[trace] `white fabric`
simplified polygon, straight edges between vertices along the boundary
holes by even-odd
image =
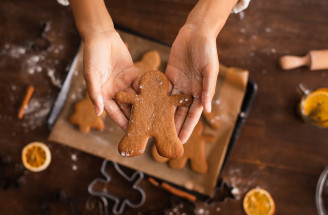
[[[231,12],[234,13],[238,13],[246,9],[248,6],[250,2],[250,0],[239,0],[239,1],[232,10]],[[69,1],[67,0],[57,0],[58,3],[64,6],[68,6],[69,5]]]
[[[250,0],[239,0],[239,1],[232,10],[231,12],[234,13],[238,13],[246,9],[248,6],[250,2]]]
[[[58,3],[64,6],[68,6],[69,5],[69,1],[67,0],[57,0]]]

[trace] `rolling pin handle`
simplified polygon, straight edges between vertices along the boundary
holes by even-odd
[[[287,56],[282,56],[280,59],[280,65],[282,69],[287,70],[294,69],[303,66],[310,66],[311,63],[311,59],[309,55],[303,56],[305,57],[300,57],[296,56],[286,55]]]

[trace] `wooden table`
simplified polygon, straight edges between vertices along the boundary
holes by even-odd
[[[317,180],[322,170],[328,163],[328,150],[327,129],[319,129],[302,122],[296,114],[296,106],[300,96],[297,90],[298,83],[303,83],[311,89],[328,86],[328,71],[312,72],[305,68],[288,71],[279,70],[277,61],[280,56],[286,54],[304,55],[310,49],[328,49],[328,2],[324,0],[284,0],[270,1],[252,0],[249,8],[243,14],[231,15],[218,39],[219,61],[226,65],[242,67],[251,71],[250,78],[257,82],[259,90],[248,119],[221,175],[227,185],[217,192],[213,202],[209,204],[199,201],[194,205],[184,200],[174,197],[144,180],[141,184],[147,195],[147,200],[143,207],[135,210],[127,209],[126,214],[159,214],[177,211],[181,202],[189,215],[194,211],[199,214],[243,214],[242,205],[242,197],[247,190],[259,186],[268,190],[275,200],[278,214],[317,214],[314,199]],[[85,203],[88,196],[87,187],[91,180],[100,175],[99,170],[102,160],[92,156],[58,144],[46,141],[49,131],[46,126],[46,118],[50,108],[59,90],[52,82],[58,85],[58,80],[63,80],[68,66],[79,43],[79,38],[70,8],[60,6],[54,1],[12,1],[6,0],[1,2],[0,13],[0,149],[0,180],[2,187],[0,191],[0,214],[98,214],[98,211],[88,212],[85,208]],[[117,26],[160,41],[167,44],[171,44],[196,1],[178,0],[154,1],[112,0],[107,4]],[[45,172],[35,173],[24,171],[21,164],[20,153],[23,146],[32,141],[43,141],[50,145],[53,158],[50,166]],[[30,111],[23,120],[18,120],[16,116],[28,84],[33,84],[36,88]],[[43,22],[47,23],[44,36],[52,43],[48,51],[43,51],[43,43],[32,43]],[[229,198],[224,202],[220,202],[224,196],[231,196],[228,191],[233,187],[236,198]],[[125,189],[118,185],[116,189]]]

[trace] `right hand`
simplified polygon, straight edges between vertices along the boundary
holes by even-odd
[[[121,128],[125,130],[128,124],[127,116],[122,111],[113,99],[118,91],[128,91],[132,90],[131,85],[138,80],[138,74],[135,68],[129,51],[117,32],[113,29],[108,31],[92,33],[89,35],[84,37],[84,76],[87,86],[89,96],[94,105],[96,114],[100,116],[105,108],[108,114]]]

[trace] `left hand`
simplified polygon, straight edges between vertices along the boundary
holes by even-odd
[[[190,107],[178,107],[176,111],[175,120],[176,127],[180,140],[184,143],[188,140],[193,130],[200,118],[203,108],[208,112],[211,112],[211,102],[215,93],[217,78],[219,70],[219,63],[216,45],[216,37],[210,34],[204,29],[191,24],[186,24],[180,29],[179,33],[172,46],[165,74],[173,85],[172,94],[188,94],[193,96],[193,101]]]

